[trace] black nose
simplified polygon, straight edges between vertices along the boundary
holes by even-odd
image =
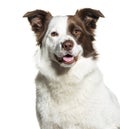
[[[73,41],[69,40],[67,40],[62,43],[62,47],[63,49],[68,51],[72,50],[73,46],[74,46]]]

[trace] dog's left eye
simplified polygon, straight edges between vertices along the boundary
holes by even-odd
[[[79,29],[74,29],[73,32],[74,35],[77,36],[81,34],[81,30]]]
[[[51,36],[53,37],[58,36],[58,33],[54,31],[55,32],[51,32]]]

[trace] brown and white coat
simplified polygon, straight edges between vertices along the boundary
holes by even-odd
[[[94,30],[96,29],[96,23],[99,17],[104,17],[102,13],[98,10],[88,8],[84,8],[86,9],[77,10],[75,15],[61,16],[53,16],[48,12],[41,10],[36,10],[25,14],[24,17],[27,17],[29,21],[33,31],[35,32],[37,40],[38,49],[35,55],[38,72],[36,79],[36,107],[38,119],[41,129],[118,129],[120,126],[120,107],[115,96],[111,92],[105,85],[100,71],[97,66],[96,62],[97,58],[97,53],[94,47],[93,42],[95,38]]]

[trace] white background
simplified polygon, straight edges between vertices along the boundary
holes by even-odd
[[[28,23],[27,19],[23,19],[22,16],[28,11],[38,9],[42,9],[50,12],[54,15],[59,15],[74,14],[76,10],[81,8],[88,7],[100,10],[105,16],[105,18],[101,18],[98,22],[98,26],[96,32],[96,39],[95,43],[97,49],[100,54],[98,64],[104,76],[105,83],[116,95],[120,102],[120,31],[120,7],[119,0],[5,0],[0,3],[0,129],[39,129],[39,128],[35,113],[35,87],[34,83],[35,71],[34,62],[33,58],[36,41],[33,33],[30,29],[29,23]]]

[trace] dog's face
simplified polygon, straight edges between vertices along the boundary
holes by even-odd
[[[75,30],[74,26],[73,28],[71,28],[72,24],[71,26],[72,23],[68,23],[69,21],[67,16],[63,17],[59,16],[61,17],[53,17],[50,22],[44,38],[43,41],[44,46],[45,44],[45,48],[48,48],[49,55],[50,59],[58,63],[62,66],[66,67],[70,67],[77,61],[79,57],[82,53],[83,51],[81,45],[80,46],[77,42],[77,37],[75,36],[80,36],[81,27],[80,29],[80,27],[76,25],[76,31],[79,31],[79,32],[75,32]],[[70,30],[73,29],[74,29],[74,30]]]
[[[46,12],[42,10],[36,10],[25,14],[24,17],[28,17],[28,19],[32,27],[32,30],[35,32],[37,39],[38,44],[43,51],[43,53],[47,55],[51,61],[57,62],[60,66],[65,67],[70,67],[74,65],[81,57],[85,57],[86,58],[91,57],[94,59],[96,59],[97,54],[93,46],[92,42],[94,39],[94,31],[96,27],[96,23],[99,18],[100,17],[104,17],[102,13],[100,11],[91,9],[89,8],[85,8],[87,9],[77,10],[75,14],[76,15],[62,16],[57,16],[53,17],[49,12]]]

